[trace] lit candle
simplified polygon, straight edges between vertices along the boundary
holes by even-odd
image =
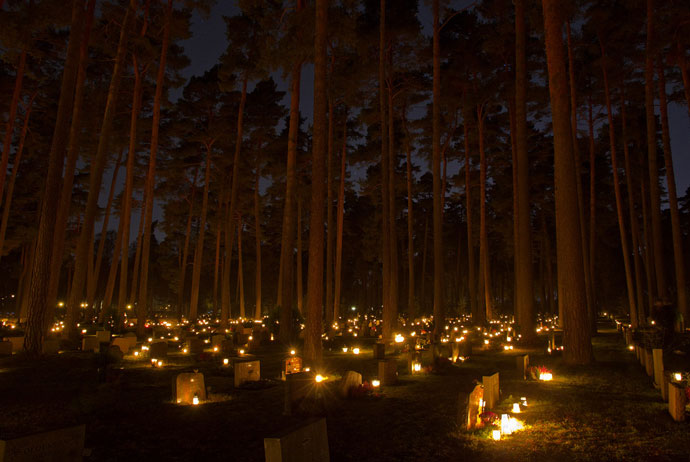
[[[493,430],[492,432],[492,436],[494,441],[499,441],[501,438],[501,431],[499,430]]]
[[[513,403],[512,412],[515,413],[519,413],[521,412],[520,408],[520,404],[518,403]]]
[[[360,353],[360,349],[358,348],[353,348],[352,350],[353,354],[358,355]]]
[[[380,381],[376,379],[374,380],[372,380],[372,385],[375,389],[376,388],[380,386]]]
[[[682,379],[682,374],[678,372],[677,372],[673,374],[675,382],[676,381],[681,381]]]

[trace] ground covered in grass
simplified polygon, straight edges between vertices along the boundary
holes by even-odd
[[[325,404],[331,460],[339,461],[552,460],[686,460],[690,455],[690,422],[673,422],[660,395],[631,352],[626,350],[621,336],[609,325],[594,339],[596,363],[588,367],[564,367],[558,357],[547,356],[543,350],[477,352],[464,364],[450,366],[438,374],[405,375],[405,360],[401,359],[399,385],[384,387],[380,398],[344,399],[337,397],[335,380],[325,385]],[[17,356],[0,360],[0,439],[82,423],[86,424],[86,461],[159,460],[211,460],[263,461],[263,438],[303,420],[303,416],[283,416],[284,384],[279,379],[284,350],[270,346],[256,353],[261,362],[262,386],[255,389],[234,389],[232,373],[217,362],[193,363],[191,359],[172,360],[162,369],[127,360],[110,373],[107,382],[101,384],[97,370],[99,365],[94,354],[68,353],[28,363]],[[529,406],[519,416],[526,428],[495,443],[485,432],[462,432],[457,422],[459,393],[471,389],[472,381],[499,370],[501,399],[495,413],[508,412],[512,403],[526,396]],[[203,371],[213,401],[197,406],[182,406],[172,403],[171,382],[178,373],[194,369]],[[350,369],[362,373],[365,381],[375,376],[377,364],[370,349],[363,348],[359,357],[336,350],[326,353],[327,374],[333,379]],[[529,352],[532,365],[543,365],[554,371],[552,382],[521,381],[515,367],[515,354]]]

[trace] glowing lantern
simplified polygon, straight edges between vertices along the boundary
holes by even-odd
[[[296,352],[293,348],[291,351],[290,349],[290,354],[293,355],[297,354],[296,353]]]
[[[376,380],[372,380],[372,383],[371,381],[373,387],[376,388],[380,386],[380,381],[375,379]]]
[[[229,359],[228,358],[224,358],[223,360],[223,364],[226,365],[230,364],[229,363]]]
[[[417,362],[413,363],[413,371],[416,372],[420,372],[421,370],[421,363]]]
[[[342,350],[345,354],[348,350],[348,347],[343,347]]]
[[[198,405],[199,403],[199,399],[197,395],[195,394],[193,398],[192,403],[194,405]]]
[[[520,408],[520,404],[518,403],[513,403],[512,412],[515,413],[519,413],[521,412]]]
[[[398,343],[403,343],[404,341],[404,336],[403,336],[400,334],[396,334],[395,337],[395,342]]]
[[[492,437],[494,441],[499,441],[501,438],[501,431],[499,430],[493,430],[492,433]]]
[[[316,383],[320,383],[324,381],[326,379],[321,374],[317,374],[315,377],[315,379]]]
[[[552,373],[548,372],[544,372],[539,374],[539,380],[544,381],[551,381],[552,379]]]
[[[360,353],[360,349],[358,348],[353,348],[352,350],[353,354],[358,355]]]
[[[677,372],[673,374],[673,376],[675,381],[681,381],[682,379],[682,374],[678,372]]]

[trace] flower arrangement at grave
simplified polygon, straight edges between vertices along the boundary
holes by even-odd
[[[349,391],[349,397],[355,399],[369,398],[374,399],[378,399],[383,397],[383,395],[380,391],[380,387],[374,386],[372,382],[364,381],[360,386],[352,387]]]
[[[532,380],[547,381],[552,380],[553,376],[552,371],[544,366],[531,366],[527,368],[528,375]]]

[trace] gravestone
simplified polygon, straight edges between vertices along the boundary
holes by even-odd
[[[100,344],[96,335],[84,335],[82,339],[82,351],[87,352],[85,351],[95,352],[99,350]]]
[[[109,343],[110,341],[110,334],[111,334],[109,330],[100,330],[95,332],[95,334],[98,339],[99,343]]]
[[[626,328],[625,331],[625,337],[626,345],[629,345],[633,343],[632,331],[630,328]]]
[[[203,353],[204,348],[204,344],[202,340],[195,336],[188,338],[186,342],[189,353],[193,355],[197,355]]]
[[[251,360],[249,361],[236,361],[234,364],[234,386],[237,388],[246,382],[255,381],[260,381],[260,361],[256,360]]]
[[[12,345],[12,351],[16,353],[17,352],[21,351],[23,348],[24,341],[24,337],[22,336],[20,337],[8,337],[7,339]]]
[[[461,347],[461,342],[453,342],[451,346],[451,358],[453,362],[457,362],[458,359],[461,355],[460,349]]]
[[[174,390],[175,402],[179,404],[193,404],[193,398],[196,396],[201,402],[207,399],[204,377],[203,373],[193,372],[191,373],[182,373],[177,375],[174,384]]]
[[[167,354],[168,348],[167,342],[158,340],[160,341],[155,341],[150,344],[149,351],[149,357],[153,359],[163,359],[167,358]]]
[[[233,355],[236,353],[234,345],[232,340],[230,339],[225,339],[221,342],[220,347],[221,353],[228,355]]]
[[[660,388],[662,384],[663,380],[663,374],[664,370],[663,365],[663,349],[652,349],[653,368],[654,380],[654,385],[656,388]]]
[[[459,393],[458,410],[458,426],[468,431],[476,429],[480,421],[479,416],[482,412],[484,393],[483,385],[479,384],[474,387],[472,392],[468,394],[463,392]]]
[[[136,343],[137,341],[136,337],[117,337],[112,340],[111,346],[118,346],[123,353],[126,354],[133,348],[136,347]]]
[[[652,357],[652,353],[651,349],[647,348],[646,347],[644,351],[645,361],[645,370],[648,376],[652,377],[654,374],[654,366]]]
[[[499,373],[497,372],[490,376],[483,376],[484,395],[484,399],[486,403],[486,408],[490,410],[495,408],[499,401]]]
[[[265,459],[266,462],[329,462],[329,451],[326,420],[325,418],[309,420],[296,427],[293,427],[277,435],[269,437],[264,439]]]
[[[523,380],[527,378],[527,371],[529,364],[529,355],[518,355],[516,358],[516,363],[518,374]]]
[[[378,342],[374,344],[373,349],[373,358],[377,360],[380,360],[385,358],[385,343],[382,343]]]
[[[393,358],[389,358],[387,359],[379,360],[378,365],[378,377],[382,385],[392,385],[397,383],[398,374],[397,369],[397,359]]]
[[[81,425],[52,431],[30,435],[10,440],[0,440],[0,462],[71,462],[82,461],[85,436],[85,425]]]
[[[225,335],[220,334],[216,334],[211,337],[211,346],[214,347],[218,347],[220,351],[222,343],[226,338]]]
[[[407,372],[410,374],[414,374],[415,372],[419,373],[421,371],[421,367],[423,363],[423,354],[419,351],[410,351],[407,355]],[[420,371],[414,371],[414,365],[419,364]]]
[[[302,361],[301,357],[297,356],[290,356],[284,360],[284,370],[286,375],[289,374],[298,373],[302,371]]]
[[[315,390],[315,386],[314,375],[310,372],[298,372],[286,376],[284,411],[284,415],[292,415],[294,409],[296,408],[300,401],[306,397]]]
[[[669,412],[675,422],[685,421],[685,411],[686,401],[685,386],[679,383],[671,382],[668,388],[669,395],[668,406]]]
[[[109,345],[107,351],[106,349],[106,353],[110,361],[116,363],[120,362],[123,358],[124,355],[121,350],[119,346],[115,345]]]
[[[59,341],[56,339],[45,339],[43,343],[42,350],[43,354],[48,355],[58,354],[59,350]]]
[[[661,384],[660,388],[662,399],[666,402],[668,401],[668,397],[669,383],[670,382],[668,374],[664,373],[662,373],[661,380]]]
[[[12,343],[9,341],[3,341],[1,342],[0,343],[0,356],[8,356],[12,354]]]
[[[362,385],[362,376],[360,373],[353,371],[347,371],[343,377],[338,387],[339,393],[342,398],[348,398],[351,394],[353,388],[357,388]]]

